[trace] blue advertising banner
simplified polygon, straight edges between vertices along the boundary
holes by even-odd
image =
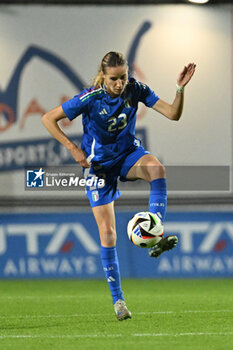
[[[54,213],[0,214],[0,278],[4,279],[11,278],[100,278],[104,277],[99,254],[99,240],[97,228],[94,218],[91,212],[67,213]],[[153,259],[149,257],[146,249],[136,247],[128,239],[126,229],[128,221],[134,214],[133,212],[120,212],[116,213],[118,240],[117,244],[122,277],[156,278],[209,277],[233,277],[233,212],[216,213],[212,212],[168,212],[165,227],[166,234],[176,234],[179,239],[179,244],[173,251],[166,252],[157,259]]]

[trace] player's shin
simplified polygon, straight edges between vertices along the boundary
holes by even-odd
[[[151,187],[150,191],[149,204],[149,211],[156,214],[160,217],[161,221],[164,222],[166,213],[167,201],[167,192],[166,179],[164,178],[160,178],[154,180],[150,182],[150,187]]]
[[[167,203],[167,197],[166,178],[160,178],[155,180],[150,183],[151,187],[149,202],[149,211],[158,215],[163,223],[165,219]],[[166,237],[162,237],[156,244],[149,249],[149,255],[152,257],[158,258],[163,252],[168,251],[172,249],[178,244],[178,239],[175,235],[171,235]]]
[[[111,248],[101,246],[101,259],[106,278],[109,285],[113,300],[113,304],[115,304],[119,299],[124,300],[123,295],[123,293],[121,289],[121,285],[120,274],[118,257],[116,249],[116,247],[109,247]]]

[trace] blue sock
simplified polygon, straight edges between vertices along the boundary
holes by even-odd
[[[167,199],[166,179],[164,178],[160,178],[152,181],[150,183],[151,188],[149,200],[149,211],[156,214],[160,217],[161,221],[164,222],[165,216],[166,215]]]
[[[116,249],[116,247],[111,247],[109,248],[101,246],[101,259],[106,278],[108,282],[112,296],[113,300],[113,305],[119,299],[120,299],[124,300],[123,295],[123,293],[121,289],[121,284],[119,266],[118,257]]]

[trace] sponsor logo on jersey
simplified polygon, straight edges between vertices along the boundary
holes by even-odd
[[[105,108],[100,112],[99,113],[100,115],[104,115],[108,114],[107,110]]]

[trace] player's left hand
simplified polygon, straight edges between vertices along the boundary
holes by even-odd
[[[190,80],[192,77],[195,71],[196,65],[195,63],[190,63],[186,66],[184,66],[183,70],[181,72],[178,76],[177,80],[177,84],[184,87]]]

